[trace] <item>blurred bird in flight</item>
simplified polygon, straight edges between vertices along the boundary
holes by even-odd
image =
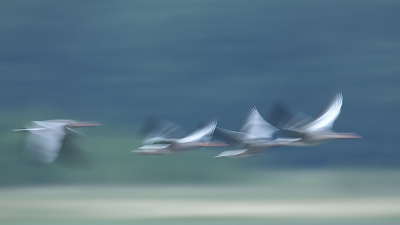
[[[67,144],[66,141],[72,141],[74,136],[73,135],[79,134],[83,134],[74,130],[71,128],[80,127],[87,127],[98,126],[102,124],[95,122],[83,122],[72,120],[48,120],[44,121],[33,121],[21,129],[16,129],[12,131],[28,132],[28,134],[24,148],[21,153],[34,161],[44,165],[48,165],[53,163],[57,159],[60,154],[61,150]]]
[[[219,146],[224,145],[221,143],[209,142],[216,126],[217,122],[218,121],[214,120],[203,127],[183,138],[178,138],[176,134],[180,133],[181,129],[180,127],[170,122],[164,121],[160,121],[154,124],[151,129],[146,129],[150,131],[149,132],[143,142],[144,146],[132,151],[134,153],[145,155],[162,155],[175,153],[183,151],[205,147]]]
[[[298,140],[298,138],[281,138],[273,139],[273,135],[278,129],[270,124],[259,114],[258,110],[254,107],[249,113],[242,128],[239,132],[228,130],[220,128],[216,128],[214,132],[215,136],[229,143],[231,143],[240,149],[234,150],[225,151],[214,157],[246,157],[255,155],[260,153],[269,148],[274,147],[283,146],[294,141]]]
[[[298,138],[297,140],[287,144],[293,146],[307,146],[319,144],[329,140],[340,139],[347,139],[362,138],[358,135],[353,133],[339,133],[332,130],[333,125],[340,113],[343,100],[342,92],[337,92],[314,119],[310,117],[298,110],[290,109],[281,105],[276,105],[272,114],[271,115],[277,122],[279,128],[294,137]]]

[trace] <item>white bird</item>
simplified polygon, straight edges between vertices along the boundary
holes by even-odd
[[[82,122],[71,120],[49,120],[45,121],[33,121],[26,126],[22,129],[16,129],[12,131],[19,131],[28,132],[28,134],[25,146],[22,152],[24,155],[42,164],[47,165],[51,164],[57,159],[64,144],[64,140],[65,140],[68,134],[67,130],[80,134],[82,134],[71,129],[73,127],[81,127],[98,126],[101,124],[94,122]]]
[[[342,92],[339,92],[333,96],[333,97],[320,112],[316,117],[310,120],[302,112],[298,111],[294,114],[289,115],[289,113],[285,112],[281,113],[283,114],[282,118],[286,117],[284,120],[283,124],[280,128],[284,130],[288,131],[298,137],[299,139],[287,145],[294,146],[308,146],[312,145],[319,144],[325,141],[337,139],[345,139],[362,138],[358,135],[353,133],[339,133],[332,130],[333,125],[340,113],[343,100]]]
[[[219,128],[215,128],[214,135],[228,142],[230,142],[237,146],[240,149],[234,150],[225,151],[214,157],[243,157],[252,156],[257,154],[269,148],[287,145],[289,143],[298,139],[296,138],[281,138],[273,139],[273,135],[278,129],[267,122],[259,113],[255,107],[251,109],[240,132],[237,132]]]
[[[202,128],[196,131],[185,137],[179,139],[175,138],[169,138],[164,135],[169,133],[179,128],[177,126],[172,124],[168,122],[167,125],[161,126],[157,126],[155,131],[151,131],[147,138],[143,142],[145,145],[131,152],[146,155],[161,155],[170,154],[203,147],[220,146],[220,143],[216,143],[210,142],[213,133],[217,123],[216,119]]]

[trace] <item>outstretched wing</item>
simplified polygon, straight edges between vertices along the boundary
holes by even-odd
[[[149,145],[156,143],[170,143],[174,140],[178,138],[176,137],[183,133],[181,127],[173,123],[167,121],[159,120],[157,121],[152,121],[151,127],[147,133],[147,134],[142,144]]]
[[[236,145],[242,145],[246,143],[246,139],[247,135],[246,133],[233,131],[220,128],[216,127],[218,128],[215,128],[213,135],[218,138],[219,138],[228,143]]]
[[[250,110],[250,111],[245,121],[245,123],[241,130],[241,132],[245,133],[247,134],[246,139],[272,139],[273,134],[278,130],[278,129],[273,126],[264,120],[255,107]]]
[[[343,99],[342,94],[341,92],[338,92],[325,106],[321,111],[321,112],[315,117],[316,118],[306,125],[302,127],[302,129],[308,132],[313,132],[317,131],[328,130],[332,128],[333,124],[339,115],[340,113]]]
[[[246,134],[242,132],[238,132],[216,127],[213,133],[213,137],[215,137],[224,141],[230,144],[237,145],[241,145],[245,143],[246,141]],[[207,124],[204,122],[203,121],[199,121],[198,126],[200,128],[202,128],[206,126]]]
[[[248,152],[248,149],[241,149],[237,150],[230,150],[221,152],[220,154],[214,157],[215,158],[231,158],[246,157],[253,156],[253,154]]]
[[[269,121],[271,121],[273,125],[281,129],[286,130],[296,130],[300,127],[310,122],[313,118],[305,114],[299,110],[292,107],[290,107],[280,102],[276,102],[269,116]]]
[[[216,119],[202,128],[185,137],[181,139],[176,140],[177,143],[181,143],[196,142],[200,141],[209,142],[214,131],[217,123]]]
[[[50,164],[54,162],[57,158],[59,154],[62,147],[64,138],[66,134],[64,128],[66,124],[53,123],[49,122],[35,121],[37,122],[32,122],[31,127],[24,129],[29,132],[26,142],[25,147],[22,153],[27,156],[36,161],[43,164]]]

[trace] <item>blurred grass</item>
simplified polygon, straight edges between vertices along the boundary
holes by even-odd
[[[376,171],[354,170],[333,170],[276,170],[265,173],[255,173],[249,174],[250,178],[245,182],[241,180],[230,184],[200,184],[196,183],[178,184],[158,184],[118,185],[36,185],[5,187],[0,190],[4,191],[0,196],[4,198],[8,197],[25,199],[33,197],[46,199],[63,198],[70,196],[88,199],[96,198],[100,196],[107,198],[124,198],[147,199],[151,198],[160,199],[220,199],[224,200],[235,199],[258,200],[262,199],[266,200],[277,199],[275,200],[294,199],[300,200],[311,199],[352,198],[379,197],[400,197],[400,170],[386,170]],[[33,196],[31,190],[35,193]],[[24,190],[28,190],[25,194]]]
[[[249,183],[210,185],[186,184],[164,185],[81,185],[25,186],[4,188],[0,189],[0,224],[32,224],[36,222],[74,224],[110,224],[114,223],[149,224],[292,224],[397,224],[400,219],[400,192],[398,188],[400,183],[400,171],[396,170],[367,171],[363,170],[276,170],[266,174],[253,174],[254,181]]]

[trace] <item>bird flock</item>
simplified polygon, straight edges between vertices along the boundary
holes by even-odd
[[[214,157],[218,158],[244,157],[253,156],[273,147],[286,146],[307,146],[319,144],[329,140],[360,138],[356,133],[339,133],[332,130],[332,126],[340,113],[343,100],[342,92],[337,92],[316,117],[312,118],[297,110],[277,105],[272,110],[275,122],[274,127],[263,118],[255,107],[250,110],[240,131],[233,131],[217,127],[217,120],[208,123],[200,122],[198,130],[186,136],[182,135],[180,127],[168,121],[158,121],[148,126],[142,146],[131,152],[143,155],[166,155],[199,148],[223,146],[232,146],[231,150],[224,151]],[[52,164],[58,157],[69,135],[75,134],[84,135],[83,133],[74,130],[71,128],[97,126],[102,125],[96,122],[83,122],[72,120],[49,120],[45,121],[33,121],[21,129],[13,130],[28,133],[22,154],[35,161],[45,165]],[[284,135],[274,138],[278,130]]]

